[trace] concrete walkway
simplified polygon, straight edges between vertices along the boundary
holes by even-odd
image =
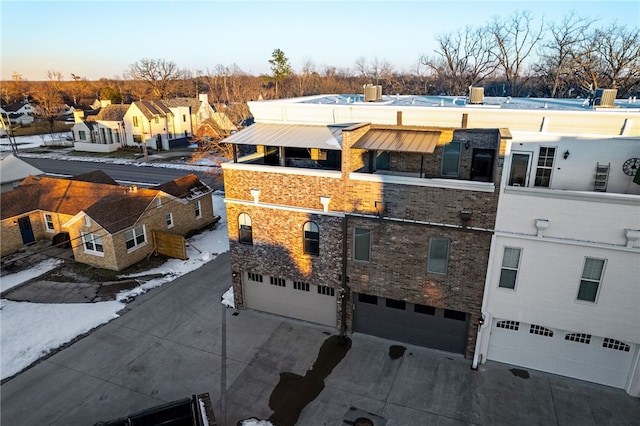
[[[631,398],[620,390],[492,362],[484,363],[477,372],[470,369],[470,362],[460,356],[359,334],[349,335],[351,347],[336,344],[335,329],[301,322],[259,312],[223,310],[219,299],[231,282],[228,252],[193,272],[137,298],[120,317],[3,384],[1,388],[1,425],[91,425],[195,394],[209,392],[220,425],[236,425],[239,420],[251,418],[279,420],[278,426],[295,423],[301,425],[343,425],[365,416],[379,425],[640,425],[640,399]],[[222,354],[222,312],[226,315],[226,417],[223,422],[220,401]]]

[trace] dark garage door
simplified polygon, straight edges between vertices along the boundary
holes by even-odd
[[[419,345],[456,353],[464,353],[465,349],[468,324],[466,313],[458,311],[441,309],[423,305],[415,305],[411,303],[362,294],[355,294],[354,331],[403,342]]]

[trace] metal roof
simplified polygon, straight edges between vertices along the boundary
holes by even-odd
[[[276,124],[256,123],[223,140],[224,143],[251,145],[280,146],[286,147],[309,148],[316,148],[334,150],[340,150],[342,143],[342,130],[346,126],[307,125]]]
[[[404,152],[430,154],[433,153],[441,134],[440,131],[399,130],[390,129],[371,129],[360,138],[353,146],[353,148],[362,149],[399,152]]]

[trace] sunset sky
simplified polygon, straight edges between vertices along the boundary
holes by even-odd
[[[46,80],[48,70],[61,72],[65,80],[69,80],[72,73],[90,80],[121,77],[132,64],[143,58],[171,60],[181,69],[211,74],[219,63],[226,66],[236,64],[245,72],[256,75],[269,72],[268,62],[274,49],[279,48],[285,53],[294,71],[299,71],[305,61],[312,60],[319,71],[326,65],[355,70],[355,61],[361,57],[388,61],[398,70],[414,71],[420,54],[433,55],[436,35],[470,26],[477,27],[489,22],[493,16],[507,17],[517,10],[527,10],[546,22],[559,22],[572,10],[585,17],[599,19],[596,27],[603,28],[612,23],[631,28],[640,27],[640,4],[639,0],[617,1],[473,1],[304,1],[219,1],[211,0],[189,1],[58,1],[2,0],[0,4],[1,28],[1,80],[9,80],[14,72],[31,81]]]

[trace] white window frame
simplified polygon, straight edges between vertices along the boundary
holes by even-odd
[[[94,234],[82,232],[81,235],[83,246],[83,251],[88,254],[104,257],[104,248],[101,236]]]
[[[556,161],[556,155],[558,151],[557,147],[553,146],[540,146],[538,152],[536,167],[535,166],[534,185],[535,187],[546,188],[551,188],[551,183],[553,175],[554,166]],[[548,151],[550,149],[554,149],[553,157],[551,157],[551,165],[540,165],[542,151],[543,149]],[[538,170],[549,170],[548,185],[538,185]],[[546,154],[544,158],[548,158]]]
[[[522,249],[517,247],[505,246],[503,250],[503,256],[501,266],[500,275],[498,281],[498,288],[509,290],[516,290],[517,284],[519,274],[518,274],[522,256]],[[502,286],[502,279],[504,271],[514,271],[515,275],[513,281],[513,287]],[[516,262],[515,268],[513,265],[505,265],[505,260],[507,260],[507,250],[514,250],[518,252]]]
[[[173,217],[171,212],[167,213],[166,212],[165,218],[167,226],[167,228],[172,228],[174,225]]]
[[[86,227],[90,227],[91,225],[91,218],[87,215],[85,213],[84,219],[84,223]]]
[[[371,256],[371,251],[372,231],[370,228],[358,227],[354,227],[353,232],[353,247],[352,260],[359,262],[370,262]],[[358,231],[365,231],[368,235],[368,241],[367,254],[366,258],[358,258],[357,255],[358,251],[356,247],[358,240]],[[364,235],[364,233],[360,233],[360,235]]]
[[[533,152],[527,151],[511,151],[509,170],[509,173],[507,183],[508,186],[525,187],[529,186],[531,171]],[[524,185],[521,185],[512,183],[513,177],[513,173],[514,157],[517,156],[527,157],[527,164],[525,172],[524,181]]]
[[[238,215],[238,242],[242,244],[253,245],[253,238],[252,219],[250,215],[244,212],[243,212]],[[250,241],[243,238],[243,229],[245,232],[245,236],[246,234],[250,235]]]
[[[201,219],[202,217],[202,213],[201,202],[202,201],[199,200],[195,201],[194,206],[195,218],[197,219]]]
[[[49,213],[43,213],[43,218],[46,232],[52,233],[55,232],[55,227],[53,217],[54,216]]]
[[[450,254],[450,247],[451,243],[450,239],[441,237],[431,237],[429,240],[429,246],[427,266],[427,274],[446,275],[448,272],[448,261]],[[433,246],[434,242],[446,242],[446,253],[444,265],[444,272],[439,267],[436,271],[433,267],[436,259],[431,256],[434,251]]]
[[[316,222],[311,221],[307,221],[303,226],[303,253],[315,256],[319,256],[320,252],[319,243],[320,245],[320,232],[319,227]],[[318,235],[316,239],[313,238],[306,233]],[[314,241],[317,242],[317,251],[312,250],[315,249]],[[311,249],[308,249],[308,246],[311,246]]]
[[[127,253],[132,252],[146,245],[147,245],[147,241],[145,225],[142,225],[137,227],[129,229],[130,230],[125,231],[124,235],[125,241],[125,246],[127,249]],[[133,242],[133,245],[131,247],[127,247],[128,240]],[[131,234],[132,238],[128,238],[127,234]],[[142,241],[137,241],[141,238],[142,236]]]
[[[580,279],[576,296],[576,301],[582,303],[594,304],[597,303],[600,294],[606,267],[606,259],[590,257],[585,257],[583,264],[582,273]],[[581,288],[582,290],[583,283],[595,283],[597,284],[594,300],[589,300],[580,298]],[[590,276],[584,277],[587,272],[587,263],[590,261],[602,261],[602,267],[599,276],[597,279]]]

